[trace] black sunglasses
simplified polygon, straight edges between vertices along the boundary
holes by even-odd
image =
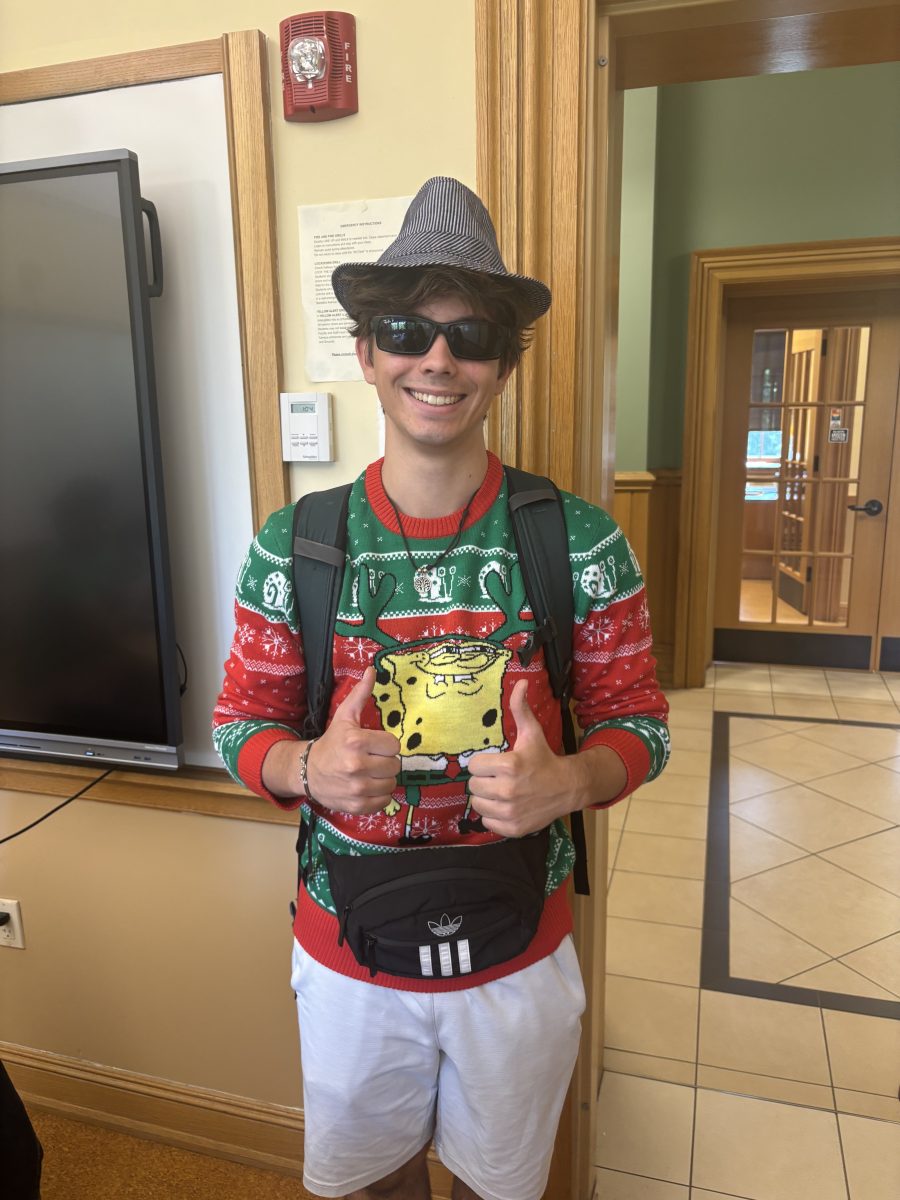
[[[459,359],[481,361],[500,358],[508,346],[508,331],[487,319],[473,317],[442,323],[418,316],[387,315],[374,318],[375,345],[384,352],[399,355],[419,356],[427,352],[439,334],[443,335],[453,356]]]

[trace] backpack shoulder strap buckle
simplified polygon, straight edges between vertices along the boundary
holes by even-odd
[[[530,664],[539,647],[554,642],[558,636],[558,628],[554,616],[550,614],[527,636],[526,640],[517,652],[517,656],[522,666],[527,668]]]

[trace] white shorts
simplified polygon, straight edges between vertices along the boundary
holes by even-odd
[[[485,1200],[540,1200],[546,1185],[558,1122],[577,1055],[585,995],[574,947],[568,936],[554,954],[512,975],[469,989],[444,993],[420,993],[384,988],[344,977],[317,963],[294,941],[292,982],[298,1002],[305,1114],[304,1187],[320,1197],[340,1197],[367,1186],[397,1170],[431,1141],[445,1166]]]

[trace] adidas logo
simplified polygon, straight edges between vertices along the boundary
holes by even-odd
[[[458,931],[462,922],[462,915],[451,920],[447,914],[443,914],[439,922],[429,921],[428,926],[431,932],[438,937],[450,937]]]

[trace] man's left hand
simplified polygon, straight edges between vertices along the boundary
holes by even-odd
[[[592,801],[581,756],[559,756],[550,748],[540,724],[527,702],[527,680],[519,680],[514,687],[510,699],[510,712],[516,725],[516,738],[513,750],[501,753],[479,752],[469,762],[469,790],[474,808],[482,816],[486,829],[505,837],[521,837],[545,827],[557,818],[584,806]]]

